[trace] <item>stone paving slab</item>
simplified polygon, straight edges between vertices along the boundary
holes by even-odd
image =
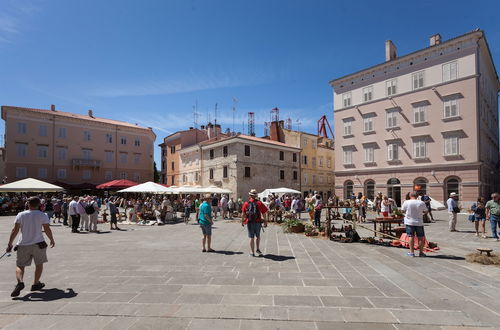
[[[489,267],[465,263],[462,256],[480,246],[492,247],[500,252],[500,245],[490,240],[479,239],[470,233],[451,233],[446,230],[446,220],[425,227],[428,238],[439,242],[442,251],[430,254],[429,258],[408,258],[403,249],[361,244],[344,244],[293,234],[284,234],[279,226],[270,225],[263,234],[262,249],[266,256],[262,258],[249,257],[245,230],[236,223],[218,221],[214,229],[213,245],[220,253],[200,253],[200,229],[195,225],[180,224],[160,227],[123,226],[128,230],[100,235],[72,235],[65,227],[53,226],[57,247],[49,250],[49,260],[42,280],[47,284],[45,292],[30,293],[26,288],[16,301],[8,296],[13,287],[15,257],[3,258],[0,270],[0,327],[8,329],[195,329],[203,328],[228,329],[451,329],[457,327],[500,327],[500,300],[498,294],[500,279],[500,267]],[[0,221],[0,234],[7,238],[13,218],[4,216]],[[32,267],[27,269],[26,282],[29,289],[33,271]],[[459,218],[459,228],[470,224]],[[436,212],[438,218],[447,214]]]

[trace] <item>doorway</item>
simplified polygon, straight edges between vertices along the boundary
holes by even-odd
[[[396,178],[392,178],[387,181],[387,194],[388,198],[392,198],[395,202],[397,207],[401,206],[401,187],[400,180]]]

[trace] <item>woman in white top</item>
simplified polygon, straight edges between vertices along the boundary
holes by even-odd
[[[387,196],[383,196],[383,198],[381,204],[381,210],[383,217],[388,217],[391,208],[391,204],[392,204],[389,200]]]

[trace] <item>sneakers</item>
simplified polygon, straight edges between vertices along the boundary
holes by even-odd
[[[263,253],[258,249],[257,248],[256,253],[259,257],[262,257],[263,255]]]
[[[408,251],[407,256],[411,257],[415,257],[415,254],[410,252],[409,253]]]
[[[42,289],[45,285],[44,283],[40,282],[37,283],[32,285],[31,287],[31,291],[38,291]]]
[[[22,289],[24,289],[25,286],[23,282],[18,282],[14,290],[12,291],[11,296],[11,297],[15,297],[19,296]]]
[[[420,252],[419,255],[419,257],[426,257],[426,254],[422,252]]]

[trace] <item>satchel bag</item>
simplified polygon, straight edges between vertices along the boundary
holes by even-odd
[[[473,214],[469,214],[468,217],[468,221],[475,221],[475,215]]]

